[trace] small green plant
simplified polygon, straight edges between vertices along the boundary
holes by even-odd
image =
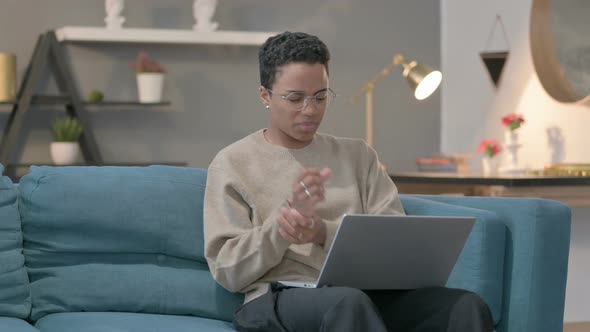
[[[87,99],[91,102],[102,102],[104,99],[104,93],[99,90],[93,89],[88,95]]]
[[[52,131],[53,137],[55,142],[77,142],[83,131],[82,127],[77,119],[72,117],[64,117],[54,120],[52,127]]]

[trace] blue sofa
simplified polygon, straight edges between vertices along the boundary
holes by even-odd
[[[203,256],[202,210],[206,170],[161,166],[145,167],[34,167],[16,186],[6,176],[0,179],[0,332],[40,332],[233,331],[231,320],[233,312],[244,301],[242,296],[225,290],[212,279]],[[536,199],[473,198],[437,196],[402,196],[407,214],[476,216],[477,221],[447,285],[477,291],[491,308],[499,332],[558,332],[562,327],[570,228],[570,209],[558,202]]]

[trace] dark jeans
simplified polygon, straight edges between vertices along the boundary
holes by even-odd
[[[344,287],[327,287],[316,289],[288,288],[273,284],[270,292],[244,305],[237,310],[234,317],[234,326],[239,331],[268,331],[293,332],[298,331],[311,332],[315,331],[410,332],[490,332],[494,330],[491,314],[487,306],[479,296],[473,293],[463,290],[438,287],[410,290],[363,291]]]

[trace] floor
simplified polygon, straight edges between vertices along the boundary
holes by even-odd
[[[563,332],[590,332],[590,322],[585,322],[583,323],[565,323]]]

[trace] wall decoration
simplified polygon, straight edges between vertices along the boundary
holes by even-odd
[[[531,53],[535,70],[541,84],[547,93],[557,101],[563,103],[585,105],[590,106],[590,47],[590,36],[588,32],[590,28],[589,11],[590,7],[588,1],[565,1],[533,0],[530,19],[530,41]]]
[[[125,22],[125,18],[121,15],[124,8],[124,0],[105,0],[105,8],[106,14],[105,21],[107,29],[121,29],[124,22]]]
[[[499,83],[503,70],[509,54],[509,43],[505,27],[503,23],[500,15],[497,15],[495,19],[487,41],[484,51],[480,53],[480,56],[486,68],[495,87],[497,87]],[[485,50],[489,50],[490,44],[494,35],[495,29],[499,25],[502,30],[505,41],[507,45],[507,50],[497,51],[485,51]]]
[[[193,29],[199,32],[208,32],[217,31],[219,23],[211,21],[216,9],[217,4],[217,0],[194,0],[193,7],[193,15],[195,20],[195,24],[193,27]]]

